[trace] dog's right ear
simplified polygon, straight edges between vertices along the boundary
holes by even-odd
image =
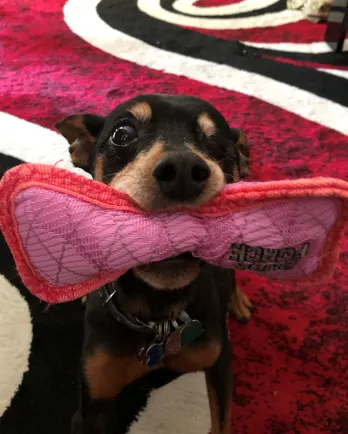
[[[78,114],[66,117],[64,120],[55,124],[55,128],[66,138],[70,145],[69,150],[73,164],[77,167],[81,168],[89,172],[89,157],[102,130],[105,122],[105,118],[96,115],[86,114]]]

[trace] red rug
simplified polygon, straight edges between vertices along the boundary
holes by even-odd
[[[3,46],[1,54],[0,170],[4,170],[19,161],[6,158],[5,154],[27,161],[54,163],[61,157],[68,158],[66,142],[51,132],[54,123],[69,114],[80,112],[105,114],[117,104],[140,93],[186,93],[204,98],[216,106],[233,126],[241,128],[247,133],[251,146],[253,179],[264,180],[318,176],[331,176],[348,180],[348,82],[348,62],[346,54],[334,54],[324,41],[326,24],[312,24],[297,13],[286,10],[285,1],[234,1],[212,0],[188,1],[126,0],[53,0],[49,1],[4,0],[0,6],[0,36]],[[231,421],[233,434],[291,434],[348,433],[348,241],[346,237],[336,272],[330,283],[320,288],[304,290],[267,281],[251,275],[238,274],[238,281],[258,309],[247,326],[230,320],[231,339],[234,347],[235,396]],[[69,421],[76,404],[76,370],[81,336],[81,311],[76,304],[54,308],[45,313],[44,307],[30,297],[13,275],[13,264],[2,239],[0,273],[17,287],[31,310],[34,329],[30,347],[29,370],[11,382],[12,392],[3,396],[0,388],[0,413],[8,407],[0,421],[0,434],[60,434],[68,432]],[[162,434],[160,423],[156,428],[148,421],[141,427],[135,420],[140,408],[149,407],[150,391],[171,379],[166,377],[152,381],[145,394],[144,388],[136,389],[125,400],[115,433],[123,434],[130,425],[133,434],[150,432]],[[169,395],[186,403],[170,415],[174,424],[180,419],[187,422],[186,434],[195,434],[207,408],[195,407],[186,399],[182,388],[169,389]],[[11,366],[2,366],[1,378],[10,378]],[[162,408],[151,409],[150,418],[155,418]]]

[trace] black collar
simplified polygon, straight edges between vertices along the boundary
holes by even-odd
[[[102,300],[102,307],[106,306],[115,319],[122,324],[134,331],[147,334],[157,334],[160,323],[152,322],[145,323],[141,321],[137,318],[130,314],[122,312],[117,301],[117,291],[113,284],[108,284],[99,289],[99,294]]]

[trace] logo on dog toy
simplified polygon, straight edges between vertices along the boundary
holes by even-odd
[[[257,246],[251,246],[244,244],[233,243],[231,246],[231,250],[229,256],[229,260],[234,262],[235,269],[260,272],[286,270],[293,269],[300,259],[304,258],[308,254],[309,246],[308,242],[302,245],[298,250],[294,247],[287,247],[279,249],[274,249]]]

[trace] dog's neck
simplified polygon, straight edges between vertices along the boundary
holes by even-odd
[[[132,269],[119,278],[115,286],[118,294],[118,302],[123,312],[130,314],[145,322],[152,321],[161,321],[172,317],[176,317],[181,311],[185,310],[190,302],[194,299],[197,285],[195,280],[189,285],[179,289],[170,291],[155,289],[134,275]]]

